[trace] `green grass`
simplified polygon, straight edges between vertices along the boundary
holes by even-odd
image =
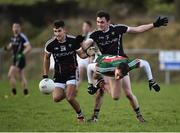
[[[38,87],[38,81],[29,81],[30,93],[29,97],[23,96],[22,91],[18,89],[18,96],[11,96],[9,92],[9,85],[7,81],[0,81],[0,131],[66,131],[72,131],[76,132],[85,131],[91,132],[98,131],[96,132],[125,131],[139,131],[144,132],[149,131],[158,132],[180,131],[180,90],[178,84],[174,85],[165,85],[161,84],[162,90],[158,93],[152,91],[151,93],[148,89],[147,83],[132,83],[133,91],[138,99],[141,106],[141,110],[144,116],[148,122],[143,124],[138,123],[132,110],[127,100],[123,93],[120,101],[113,101],[110,96],[106,94],[104,99],[104,103],[101,110],[100,115],[100,119],[96,124],[92,123],[78,124],[75,116],[75,113],[70,106],[66,101],[59,103],[54,103],[52,100],[51,95],[44,95],[39,92]],[[81,87],[78,96],[78,100],[87,119],[92,115],[94,96],[90,96],[86,91],[86,82],[84,82]]]

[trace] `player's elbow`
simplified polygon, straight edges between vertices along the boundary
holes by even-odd
[[[26,48],[27,53],[31,51],[32,49],[32,47],[29,43]]]

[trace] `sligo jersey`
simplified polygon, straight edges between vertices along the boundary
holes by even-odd
[[[66,73],[71,73],[75,71],[77,66],[76,55],[76,49],[77,51],[80,47],[80,45],[76,43],[76,41],[75,37],[67,35],[65,40],[64,42],[60,42],[55,38],[50,39],[46,44],[45,48],[45,52],[53,55],[53,56],[55,63],[55,73],[61,74]]]
[[[23,51],[25,47],[25,44],[26,46],[28,42],[29,44],[28,38],[22,33],[21,33],[16,36],[12,36],[10,42],[11,47],[13,52],[13,65],[17,67],[22,70],[26,65],[26,62],[25,57],[23,57],[20,59],[19,60],[16,58],[17,54],[23,53]]]
[[[91,33],[89,38],[93,39],[93,40],[97,45],[102,54],[118,55],[127,57],[124,52],[122,42],[122,38],[123,34],[127,32],[128,28],[127,26],[121,25],[110,25],[108,30],[105,32],[98,30]]]
[[[10,42],[11,47],[12,47],[14,57],[17,53],[22,53],[25,47],[23,46],[25,46],[27,42],[29,42],[26,36],[22,33],[21,33],[17,36],[12,36]]]
[[[97,71],[98,72],[104,75],[110,76],[114,76],[114,72],[116,68],[120,63],[125,62],[123,63],[128,63],[128,65],[130,69],[131,70],[137,68],[139,68],[140,62],[138,59],[129,59],[125,57],[121,56],[105,55],[101,55],[96,59],[97,65],[96,69]]]

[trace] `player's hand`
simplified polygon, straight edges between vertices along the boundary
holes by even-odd
[[[43,79],[48,78],[48,75],[43,75],[42,77]]]
[[[24,58],[24,54],[22,53],[17,53],[16,56],[16,60],[20,60]]]
[[[156,21],[153,23],[154,27],[167,26],[168,20],[168,18],[166,17],[160,18],[162,17],[158,17]]]

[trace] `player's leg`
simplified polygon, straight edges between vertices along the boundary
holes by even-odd
[[[121,92],[121,87],[122,89],[121,85],[122,87],[122,81],[120,80],[114,80],[113,78],[107,77],[106,78],[108,79],[109,87],[110,90],[109,91],[111,95],[111,97],[115,100],[119,100]],[[108,89],[108,87],[105,88]]]
[[[79,71],[79,77],[77,87],[78,89],[79,87],[82,82],[84,78],[84,76],[86,72],[86,68],[81,66],[78,67]]]
[[[24,70],[26,63],[25,64],[25,59],[21,59],[23,60],[20,60],[17,67],[20,78],[21,84],[21,86],[23,90],[24,95],[28,95],[29,91],[28,93],[27,83],[27,79],[26,79]]]
[[[78,89],[80,85],[84,79],[86,74],[86,69],[89,63],[89,59],[88,58],[84,59],[82,59],[78,57],[78,68],[79,74],[77,86]]]
[[[98,121],[98,117],[99,113],[103,100],[103,98],[104,90],[94,87],[94,80],[97,80],[98,79],[97,76],[95,78],[95,71],[96,63],[90,63],[87,68],[87,72],[88,82],[89,86],[88,84],[88,90],[89,94],[95,94],[96,92],[95,102],[93,114],[91,118],[91,119],[88,120],[88,122],[96,122]]]
[[[149,87],[151,91],[152,87],[156,92],[160,91],[160,87],[154,80],[152,74],[151,68],[149,63],[148,62],[148,61],[140,59],[139,58],[140,66],[140,67],[144,68],[144,72],[145,70],[149,83]]]
[[[137,119],[141,122],[145,122],[145,121],[140,111],[139,103],[138,102],[136,97],[133,93],[131,88],[130,79],[129,75],[125,76],[122,80],[122,86],[126,96],[128,99],[132,107],[136,114]]]
[[[16,95],[17,94],[16,87],[16,78],[17,68],[15,66],[11,66],[8,73],[8,76],[11,87],[12,91],[11,89],[13,95]]]
[[[76,81],[74,80],[69,80],[65,83],[67,84],[66,93],[66,99],[70,104],[76,112],[77,114],[77,118],[79,122],[84,122],[85,120],[83,114],[82,114],[80,106],[77,100],[75,99],[76,95]]]
[[[20,70],[19,69],[20,81],[21,79],[21,84],[23,91],[24,95],[28,95],[29,91],[28,93],[27,82],[27,80],[25,76],[24,69]]]
[[[59,102],[65,98],[66,96],[64,91],[65,89],[65,84],[61,83],[59,83],[55,82],[55,88],[52,94],[53,98],[54,103],[55,102]]]
[[[89,122],[97,122],[98,120],[98,118],[101,106],[102,106],[103,102],[104,90],[100,88],[100,89],[97,90],[95,99],[95,103],[92,117],[90,117],[92,118],[87,121]]]
[[[92,95],[95,94],[98,89],[97,87],[94,87],[94,81],[98,79],[93,77],[95,76],[94,75],[96,70],[96,63],[90,63],[87,67],[87,76],[88,82],[88,86],[87,90],[88,88],[88,93]]]

